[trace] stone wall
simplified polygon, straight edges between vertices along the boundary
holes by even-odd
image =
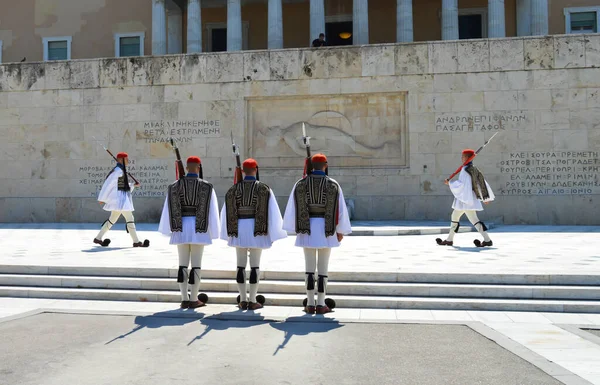
[[[166,141],[173,136],[178,142],[183,156],[198,155],[203,159],[205,177],[213,183],[221,200],[232,181],[231,131],[242,148],[242,156],[254,156],[262,166],[261,179],[273,187],[283,210],[290,190],[302,171],[301,122],[305,122],[315,149],[331,154],[330,174],[340,182],[348,199],[354,200],[356,219],[448,220],[452,198],[443,180],[458,167],[462,148],[477,148],[495,133],[499,133],[476,160],[498,197],[494,203],[487,206],[482,218],[510,223],[600,224],[595,208],[599,198],[600,147],[600,61],[600,35],[565,36],[438,42],[341,48],[286,50],[0,65],[0,219],[5,222],[101,222],[107,217],[94,198],[113,162],[100,146],[105,143],[113,152],[128,151],[133,162],[131,171],[143,182],[134,199],[137,221],[158,221],[167,184],[174,179],[174,155]]]

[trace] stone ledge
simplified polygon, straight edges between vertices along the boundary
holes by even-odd
[[[315,79],[347,78],[404,75],[443,74],[569,68],[594,68],[599,66],[600,52],[600,34],[587,34],[583,35],[559,35],[536,37],[379,44],[321,49],[312,48],[150,56],[127,58],[105,58],[47,62],[9,63],[0,65],[0,91],[15,91],[95,88],[105,87],[146,86]]]

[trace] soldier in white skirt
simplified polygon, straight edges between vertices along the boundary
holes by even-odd
[[[247,159],[242,164],[244,179],[233,185],[226,194],[221,213],[221,239],[226,240],[229,247],[236,247],[237,261],[237,281],[240,297],[238,305],[242,310],[258,310],[264,305],[257,300],[257,296],[260,279],[260,261],[262,250],[271,248],[273,242],[287,237],[287,232],[282,229],[282,217],[274,194],[269,186],[259,181],[258,165],[255,159]],[[247,292],[246,279],[246,269],[249,257],[250,261],[249,296]]]
[[[296,183],[289,197],[284,217],[283,230],[294,231],[297,235],[295,245],[304,249],[305,263],[307,302],[304,311],[310,314],[324,314],[331,311],[330,307],[326,305],[325,298],[328,279],[328,268],[331,249],[339,246],[343,236],[351,233],[351,225],[341,186],[333,179],[327,176],[327,157],[322,154],[316,154],[311,158],[314,171]],[[318,270],[317,289],[317,305],[315,308],[315,276]]]
[[[492,246],[493,243],[487,232],[487,228],[484,222],[480,221],[477,215],[477,211],[483,211],[483,207],[481,202],[487,204],[495,199],[495,195],[479,169],[474,166],[471,161],[462,168],[456,181],[445,180],[445,184],[448,185],[455,198],[452,206],[453,210],[451,217],[451,225],[449,234],[446,240],[439,238],[436,239],[437,244],[443,246],[453,246],[453,240],[455,233],[460,229],[460,218],[465,215],[477,230],[484,238],[483,242],[477,239],[473,243],[478,247]],[[471,149],[465,149],[462,153],[462,163],[467,162],[476,152]]]
[[[179,260],[179,267],[177,281],[179,285],[182,299],[180,308],[198,308],[206,304],[198,299],[201,277],[201,261],[205,245],[211,245],[213,240],[219,238],[219,217],[217,197],[212,185],[203,179],[201,161],[199,157],[192,156],[187,159],[187,174],[176,182],[169,186],[159,225],[159,232],[165,235],[170,235],[170,245],[177,245]],[[191,270],[188,275],[188,269],[191,261]]]
[[[132,191],[140,185],[130,181],[126,169],[128,162],[128,154],[124,152],[119,152],[116,157],[118,162],[114,169],[108,174],[97,199],[103,205],[103,210],[111,212],[109,219],[104,222],[100,231],[94,239],[94,243],[106,247],[111,243],[110,239],[103,239],[104,235],[113,227],[122,214],[126,221],[126,229],[133,241],[133,247],[149,247],[149,241],[140,242],[137,236],[133,213],[134,209],[132,198]]]

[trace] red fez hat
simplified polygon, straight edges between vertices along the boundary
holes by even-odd
[[[251,169],[252,168],[258,168],[258,165],[255,159],[249,158],[250,159],[246,159],[242,164],[242,167],[245,168]]]
[[[125,152],[121,152],[119,153],[118,153],[116,157],[119,158],[128,158],[128,154]]]
[[[187,162],[188,164],[191,163],[201,164],[201,159],[199,157],[195,156],[191,156],[187,158]]]
[[[469,156],[469,157],[475,154],[475,151],[471,149],[464,149],[462,152],[462,154]]]
[[[312,156],[312,162],[317,163],[327,163],[327,158],[324,154],[320,154],[320,153]]]

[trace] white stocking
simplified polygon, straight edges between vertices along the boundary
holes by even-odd
[[[100,231],[97,235],[95,239],[102,240],[103,240],[103,236],[107,233],[118,220],[122,212],[118,211],[112,211],[110,216],[108,220],[103,224]]]
[[[314,296],[315,292],[315,283],[316,257],[317,249],[311,248],[304,248],[305,262],[305,284],[307,295],[308,301],[307,306],[315,306],[315,300]]]
[[[476,213],[476,211],[472,210],[468,210],[467,209],[466,214],[469,220],[474,226],[480,234],[484,237],[484,241],[488,242],[491,240],[488,234],[484,229],[482,222],[480,222]]]
[[[261,249],[249,249],[250,259],[251,273],[249,283],[249,293],[250,291],[249,300],[250,302],[257,303],[256,298],[258,290],[260,279],[260,269],[259,271],[260,263],[260,259],[262,251]]]
[[[198,300],[198,295],[200,286],[201,278],[201,262],[203,253],[204,245],[191,244],[190,246],[191,254],[190,252],[191,259],[191,263],[192,269],[189,276],[189,283],[191,287],[190,301],[194,301]]]
[[[134,243],[138,243],[139,241],[138,237],[137,236],[133,213],[130,211],[123,211],[122,214],[126,220],[126,226],[127,230],[131,237]]]
[[[465,212],[466,211],[459,210],[455,210],[452,212],[451,219],[452,222],[450,227],[449,234],[446,240],[449,242],[453,242],[453,239],[455,234],[459,227],[459,223],[460,219]]]
[[[326,291],[328,279],[328,266],[331,252],[331,248],[323,248],[318,250],[318,279],[317,288],[318,292],[317,297],[317,305],[321,306],[325,306],[325,301]]]
[[[240,302],[247,302],[248,300],[247,296],[246,281],[246,269],[248,257],[248,248],[240,248],[236,248],[237,262],[237,269],[238,267],[236,282],[237,280],[238,289],[240,296]]]
[[[177,246],[179,258],[178,282],[180,289],[182,301],[189,301],[188,290],[188,268],[190,261],[190,244],[182,244]]]

